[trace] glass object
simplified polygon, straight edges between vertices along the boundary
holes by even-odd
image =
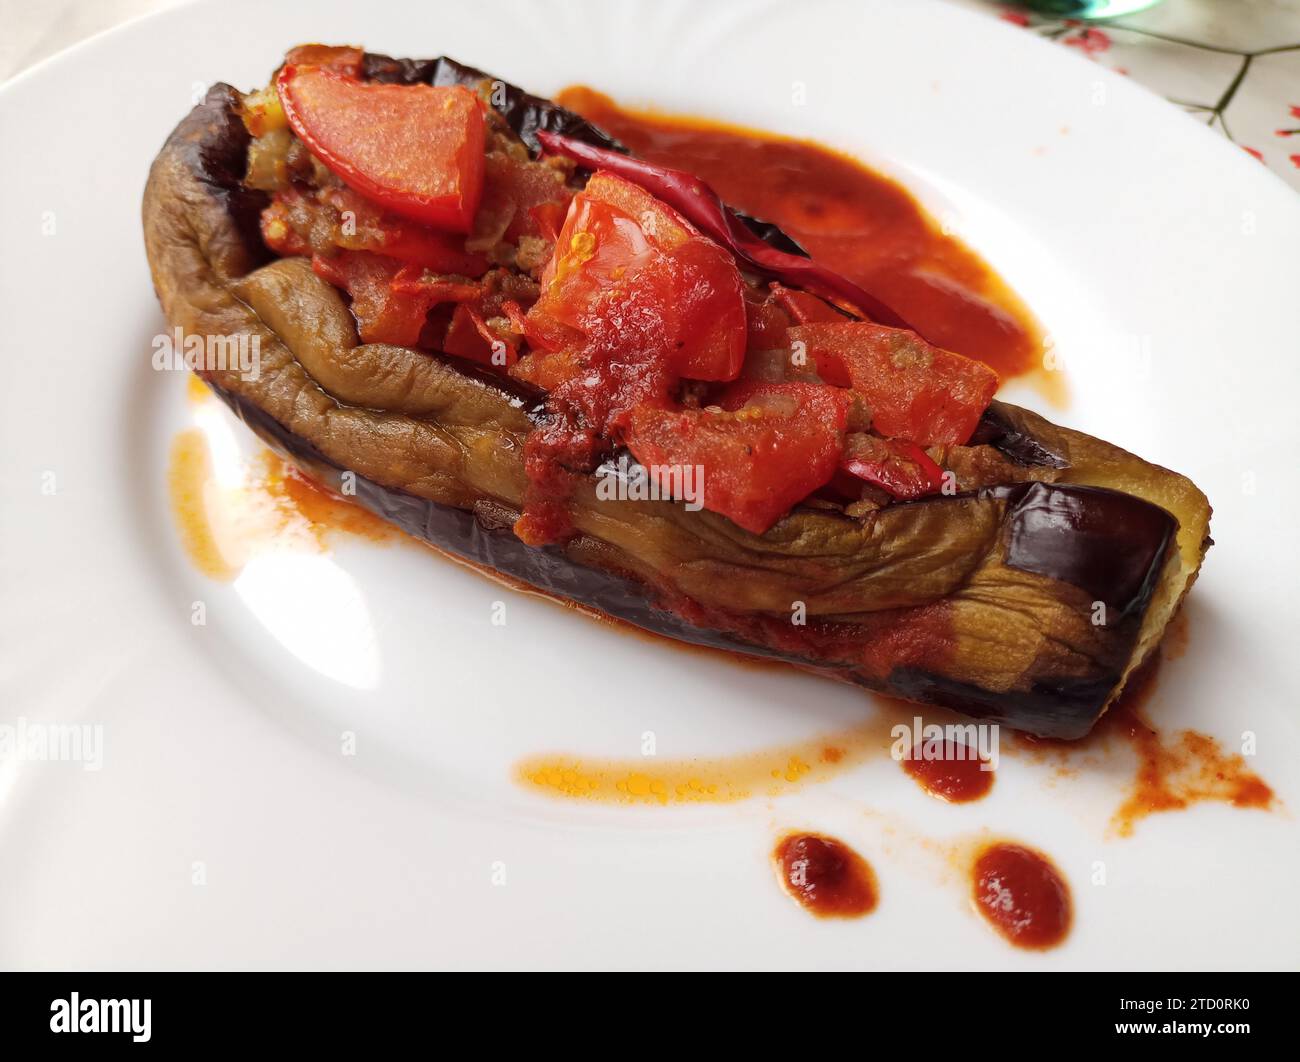
[[[1040,13],[1092,19],[1111,18],[1133,13],[1153,6],[1162,0],[1022,0],[1020,5]]]

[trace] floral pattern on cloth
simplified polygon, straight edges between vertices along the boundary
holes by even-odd
[[[1230,4],[1214,0],[1171,0],[1130,16],[1086,21],[1033,13],[1024,8],[990,0],[950,0],[968,8],[984,12],[1069,48],[1150,88],[1242,148],[1300,191],[1300,0],[1242,0]]]

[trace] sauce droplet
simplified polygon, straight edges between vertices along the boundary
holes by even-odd
[[[1072,907],[1068,885],[1052,863],[1042,854],[1021,845],[998,842],[983,849],[975,860],[972,871],[973,887],[972,899],[977,910],[1004,938],[1017,947],[1039,950],[1055,947],[1065,939],[1071,925]]]
[[[901,762],[903,769],[927,793],[948,803],[965,803],[980,799],[989,793],[994,782],[995,771],[991,763],[981,758],[978,751],[961,742],[945,739],[941,750],[931,749],[927,743],[918,743]]]
[[[820,918],[848,918],[861,917],[871,912],[878,904],[878,890],[874,872],[863,858],[841,841],[815,834],[791,834],[781,840],[773,853],[783,887],[804,908]]]

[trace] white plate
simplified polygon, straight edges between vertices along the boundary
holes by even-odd
[[[3,330],[2,723],[42,721],[103,725],[103,770],[11,760],[0,769],[0,963],[7,967],[407,966],[632,967],[962,967],[1284,966],[1300,953],[1293,885],[1300,867],[1295,666],[1297,298],[1300,204],[1276,177],[1162,101],[1108,72],[991,20],[932,3],[708,4],[270,4],[231,0],[182,8],[100,37],[33,70],[0,91],[0,140],[10,148],[0,196],[0,326]],[[1270,814],[1211,805],[1145,820],[1129,840],[1108,835],[1107,818],[1125,789],[1122,764],[1056,781],[1047,766],[1008,761],[987,801],[953,808],[928,798],[885,758],[787,796],[712,807],[624,808],[544,800],[510,780],[518,757],[542,751],[633,757],[652,730],[660,757],[739,753],[838,729],[864,712],[863,694],[799,675],[746,669],[628,637],[406,547],[343,543],[331,553],[251,568],[233,585],[207,581],[186,562],[165,500],[168,443],[190,416],[182,376],[149,370],[150,338],[163,327],[143,256],[138,204],[149,162],[198,89],[222,79],[246,89],[263,83],[285,48],[304,39],[358,42],[393,55],[453,55],[544,94],[580,81],[628,101],[815,137],[897,174],[1018,288],[1057,339],[1075,396],[1058,418],[1191,475],[1213,500],[1215,545],[1191,600],[1191,652],[1166,667],[1152,713],[1164,727],[1200,727],[1235,749],[1244,730],[1259,736],[1254,766],[1277,790],[1285,807]],[[928,846],[988,828],[1048,850],[1072,883],[1078,919],[1066,946],[1042,955],[1012,951],[971,912],[962,885]],[[881,908],[856,923],[816,922],[778,892],[766,859],[778,831],[789,826],[837,833],[872,860],[881,882]],[[506,599],[508,624],[491,625],[492,602]],[[357,733],[357,755],[340,755],[342,731]],[[208,625],[190,625],[193,601],[206,602]]]

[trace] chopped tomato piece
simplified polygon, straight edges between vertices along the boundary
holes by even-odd
[[[771,289],[777,301],[798,324],[817,323],[838,323],[847,321],[845,316],[834,309],[829,303],[809,292],[789,288],[774,282]]]
[[[689,379],[711,381],[735,380],[743,364],[747,335],[747,324],[738,269],[729,253],[713,242],[701,237],[686,242],[668,255],[674,300],[673,306],[679,321],[678,332],[680,348],[671,360],[676,372]]]
[[[863,433],[848,435],[840,465],[844,470],[900,499],[912,499],[939,492],[943,486],[943,470],[915,443],[899,439],[885,439]]]
[[[713,408],[672,410],[643,406],[633,410],[624,442],[640,462],[656,474],[664,490],[688,466],[702,469],[702,507],[726,516],[742,528],[761,535],[795,504],[828,481],[835,472],[843,443],[849,396],[837,389],[811,384],[768,384],[736,383],[724,395],[725,409]]]
[[[540,204],[529,209],[528,213],[539,235],[553,242],[557,240],[568,209],[567,204],[554,201]]]
[[[747,319],[747,352],[775,350],[789,346],[787,329],[791,323],[790,317],[771,293],[765,296],[746,284],[744,290]],[[743,372],[748,372],[749,366],[747,358]]]
[[[863,322],[802,324],[788,329],[791,343],[803,343],[823,378],[837,383],[832,370],[838,367],[870,407],[873,428],[882,436],[909,440],[923,445],[967,443],[998,385],[998,375],[981,363],[928,344],[912,331]]]
[[[597,173],[574,199],[558,238],[555,252],[542,275],[542,295],[529,314],[528,336],[534,345],[555,351],[601,334],[609,341],[611,330],[626,333],[626,345],[640,344],[640,355],[652,354],[675,374],[693,379],[724,381],[734,379],[741,369],[746,341],[746,315],[739,272],[730,254],[692,229],[675,212],[636,186],[605,173]],[[643,344],[653,337],[655,348],[648,352]]]
[[[430,306],[442,302],[464,303],[478,299],[483,293],[479,284],[436,274],[405,263],[392,280],[391,287],[395,293],[423,297]]]
[[[503,236],[506,241],[517,242],[522,236],[543,236],[552,240],[556,237],[558,225],[548,233],[539,226],[538,215],[563,218],[573,194],[565,185],[563,173],[554,167],[538,161],[519,159],[500,153],[492,153],[486,159],[485,200],[491,198],[504,205],[507,222]]]
[[[300,68],[311,67],[323,67],[344,76],[355,78],[361,75],[364,59],[364,52],[361,48],[346,46],[330,46],[318,44],[307,44],[294,47],[286,54],[284,65]]]
[[[548,392],[554,391],[575,378],[583,371],[576,354],[570,350],[553,353],[532,352],[519,359],[509,372],[512,376]]]
[[[392,292],[391,282],[403,266],[397,260],[369,253],[345,251],[333,257],[313,256],[313,270],[329,282],[348,291],[352,298],[352,309],[357,321],[360,338],[364,342],[380,342],[413,347],[417,343],[430,305],[419,299]]]
[[[373,251],[439,273],[481,276],[489,267],[485,256],[465,251],[463,238],[389,214],[373,202],[348,187],[323,190],[319,196],[339,214],[336,243],[345,249]]]
[[[502,313],[509,319],[511,331],[522,336],[525,331],[525,319],[523,311],[518,302],[511,300],[505,300],[502,305]]]
[[[283,66],[275,84],[292,130],[327,167],[351,187],[386,208],[413,220],[452,232],[469,233],[481,198],[484,175],[485,128],[482,105],[472,91],[460,86],[441,87],[368,83],[323,68]]]
[[[313,270],[325,280],[348,291],[352,298],[352,307],[361,340],[366,343],[377,342],[405,346],[417,346],[430,308],[438,302],[451,301],[446,292],[431,285],[424,289],[414,286],[408,291],[394,290],[394,281],[409,267],[393,258],[361,251],[344,251],[332,257],[317,255],[312,258]]]
[[[495,369],[505,369],[514,364],[517,359],[516,347],[493,332],[477,310],[465,303],[458,303],[455,309],[441,349],[446,353],[484,364]]]

